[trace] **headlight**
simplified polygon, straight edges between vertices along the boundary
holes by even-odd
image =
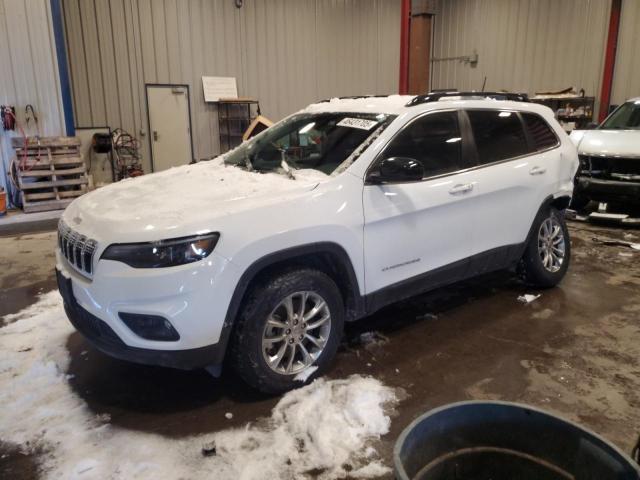
[[[101,258],[125,263],[135,268],[160,268],[181,265],[199,261],[207,257],[213,250],[219,238],[219,233],[212,233],[204,235],[152,242],[110,245],[102,254]]]

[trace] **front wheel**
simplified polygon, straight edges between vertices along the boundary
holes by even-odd
[[[563,214],[553,207],[548,207],[540,212],[534,221],[533,231],[522,260],[525,279],[532,286],[543,288],[549,288],[558,284],[566,273],[570,260],[570,241],[568,229]]]
[[[340,292],[332,279],[322,272],[311,269],[298,269],[285,272],[255,286],[250,293],[239,316],[232,347],[232,360],[236,371],[246,383],[259,390],[268,393],[280,393],[305,384],[324,372],[335,355],[343,332],[344,309]]]

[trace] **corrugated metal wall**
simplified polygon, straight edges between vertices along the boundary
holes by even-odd
[[[536,91],[569,87],[584,88],[588,95],[599,97],[610,8],[610,0],[441,0],[435,22],[433,57],[451,57],[471,54],[475,49],[480,57],[476,68],[456,61],[435,62],[433,67],[432,88],[480,89],[486,75],[486,90],[505,89],[532,93]],[[638,50],[637,39],[633,48]],[[626,3],[640,3],[635,0]]]
[[[20,123],[24,124],[24,109],[27,104],[32,104],[36,110],[42,135],[64,135],[64,122],[57,63],[52,26],[49,0],[0,0],[0,104],[16,106],[16,114]],[[0,185],[6,187],[6,173],[14,153],[10,143],[10,137],[18,133],[0,131]],[[24,130],[27,135],[37,134],[33,121],[30,127]]]
[[[619,35],[611,103],[614,104],[619,104],[628,98],[640,96],[640,0],[623,0]]]
[[[318,99],[339,95],[397,92],[398,84],[400,25],[400,0],[245,0],[242,9],[235,8],[233,0],[63,0],[76,125],[81,126],[120,126],[138,135],[147,128],[144,83],[187,83],[190,87],[192,119],[195,158],[212,158],[219,150],[216,106],[203,101],[201,76],[233,76],[237,78],[239,95],[259,98],[264,115],[276,120]],[[149,169],[148,138],[141,137],[144,149],[145,165]]]

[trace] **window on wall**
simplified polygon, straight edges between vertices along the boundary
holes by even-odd
[[[461,149],[462,140],[458,123],[458,114],[454,111],[429,114],[419,118],[407,125],[392,141],[384,151],[382,158],[401,157],[408,157],[418,160],[423,164],[425,172],[425,178],[452,172],[464,168]]]
[[[555,134],[545,120],[540,115],[529,113],[521,113],[527,129],[533,141],[533,145],[536,151],[544,150],[558,144],[558,140]]]
[[[495,110],[467,110],[478,153],[479,163],[486,164],[519,156],[529,153],[529,149],[522,124],[516,112]]]

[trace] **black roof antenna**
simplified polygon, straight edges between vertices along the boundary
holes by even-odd
[[[484,92],[485,86],[486,86],[487,76],[485,76],[484,79],[482,86],[481,92]]]

